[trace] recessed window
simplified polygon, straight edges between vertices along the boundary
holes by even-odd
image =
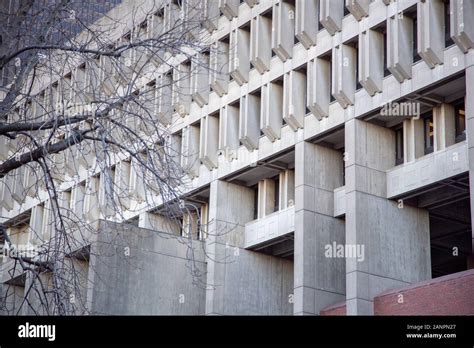
[[[254,220],[258,219],[258,185],[254,185],[254,186],[250,188],[254,191],[254,201],[253,218]]]
[[[433,116],[431,112],[423,117],[424,125],[424,151],[425,155],[433,152],[434,150],[434,133],[433,120]]]
[[[273,210],[274,212],[279,211],[279,205],[280,187],[280,179],[278,174],[273,180],[274,180],[275,189],[274,192],[274,208]]]
[[[455,139],[456,143],[459,142],[464,141],[466,138],[466,126],[465,107],[464,98],[461,99],[454,104],[455,110],[455,133],[456,137]]]
[[[404,161],[404,148],[403,144],[404,142],[404,138],[403,125],[400,126],[400,127],[395,130],[395,143],[396,149],[395,147],[396,153],[396,165],[401,165]]]
[[[451,37],[450,32],[450,23],[451,19],[450,14],[450,0],[445,0],[444,3],[444,23],[445,43],[445,47],[448,47],[454,45],[454,42]]]
[[[416,16],[414,17],[413,18],[413,48],[412,46],[413,54],[413,62],[415,63],[421,60],[421,58],[418,53],[417,46],[418,48],[418,42],[417,31],[418,21]]]

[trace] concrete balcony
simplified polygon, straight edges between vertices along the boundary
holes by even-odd
[[[339,217],[344,216],[346,212],[345,195],[345,186],[344,186],[334,189],[334,217]]]
[[[259,246],[268,246],[277,243],[287,235],[295,231],[295,212],[294,205],[283,210],[275,212],[260,219],[249,222],[245,225],[245,248],[250,249]]]
[[[464,141],[437,152],[421,157],[412,162],[401,165],[387,171],[387,198],[393,198],[408,192],[416,190],[423,187],[468,171],[469,169],[467,143]]]

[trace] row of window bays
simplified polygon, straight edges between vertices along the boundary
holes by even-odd
[[[382,92],[382,79],[392,73],[399,82],[411,77],[411,65],[421,59],[420,53],[430,67],[442,63],[442,49],[455,44],[451,38],[449,1],[436,0],[427,10],[414,6],[384,21],[326,52],[285,76],[287,80],[286,113],[295,115],[300,120],[293,125],[299,128],[304,112],[309,110],[318,118],[329,116],[329,103],[337,100],[344,108],[354,103],[354,93],[364,87],[370,95]],[[294,44],[299,40],[308,48],[315,44],[317,32],[295,31],[298,15],[319,18],[319,30],[327,30],[332,34],[341,29],[343,25],[329,26],[333,21],[323,17],[323,11],[329,18],[339,11],[347,11],[343,1],[334,1],[337,5],[332,5],[320,12],[320,1],[306,1],[303,10],[294,12],[295,3],[283,0],[266,12],[258,15],[249,22],[234,30],[229,35],[214,42],[210,48],[163,74],[134,93],[146,102],[151,103],[159,119],[165,124],[172,123],[172,113],[176,112],[182,116],[189,114],[192,101],[202,107],[208,103],[211,90],[221,97],[228,92],[229,84],[233,79],[240,85],[248,82],[250,71],[255,68],[261,75],[269,71],[273,55],[284,61],[291,59]],[[72,100],[79,103],[87,100],[100,89],[107,94],[113,94],[117,86],[125,83],[142,64],[156,64],[158,68],[169,56],[161,55],[156,59],[149,58],[150,50],[125,50],[119,70],[110,57],[96,57],[97,62],[84,63],[39,94],[38,100],[46,105]],[[118,41],[122,43],[130,42],[132,36],[155,35],[152,18],[139,25],[136,32],[126,34]],[[416,19],[421,16],[439,16],[432,22],[444,24],[436,28],[424,28]],[[432,37],[419,43],[418,38],[425,30],[429,30]],[[307,85],[306,105],[301,106],[301,100],[303,84]],[[307,82],[297,73],[302,71],[307,77]],[[129,69],[129,64],[138,65],[137,69]],[[36,110],[38,115],[49,110]],[[291,38],[287,45],[284,41],[287,36]],[[153,16],[163,15],[162,10]],[[418,6],[428,6],[421,2]],[[283,23],[284,19],[291,22]]]

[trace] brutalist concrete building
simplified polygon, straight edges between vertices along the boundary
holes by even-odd
[[[183,215],[181,226],[160,213],[159,206],[143,206],[142,190],[129,160],[116,163],[115,178],[129,188],[131,207],[122,222],[102,213],[100,195],[83,196],[90,182],[100,191],[101,179],[81,174],[82,182],[64,189],[65,201],[88,221],[97,221],[98,234],[93,253],[82,264],[92,285],[87,287],[88,310],[95,314],[216,314],[271,315],[474,314],[474,274],[472,216],[474,183],[474,0],[209,0],[200,2],[209,17],[201,31],[212,38],[212,49],[201,56],[212,68],[185,78],[157,68],[155,85],[144,79],[143,84],[156,89],[157,115],[170,120],[171,130],[190,184],[186,189],[186,202],[198,208],[200,215]],[[47,197],[42,201],[1,188],[1,217],[10,224],[10,233],[27,242],[29,228],[47,231]],[[161,15],[164,23],[181,9],[179,2],[169,0],[159,12],[144,19],[150,32]],[[12,284],[20,299],[24,295],[21,275],[5,271],[10,260],[4,256],[2,282]],[[192,89],[188,96],[155,87],[170,78]],[[128,11],[133,2],[125,1],[109,14]],[[189,263],[189,245],[184,241],[193,235],[193,263]],[[202,224],[207,233],[195,233],[187,227]],[[176,62],[184,72],[192,68],[187,61]],[[82,78],[79,67],[71,78]],[[3,160],[9,147],[2,143]]]

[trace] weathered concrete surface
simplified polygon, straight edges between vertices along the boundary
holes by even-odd
[[[295,299],[294,314],[303,315],[319,314],[321,310],[329,305],[342,301],[345,297],[345,264],[343,258],[328,258],[325,254],[325,246],[332,243],[343,244],[345,236],[345,228],[344,221],[333,217],[334,211],[334,189],[343,185],[343,164],[341,152],[303,141],[296,145],[295,207],[295,265],[294,288]]]
[[[124,224],[118,224],[102,221],[99,228],[97,239],[92,248],[90,260],[89,277],[93,284],[88,295],[89,307],[92,314],[138,314],[143,315],[164,314],[187,315],[204,314],[205,292],[202,281],[205,280],[205,268],[202,242],[193,240],[191,245],[187,244],[187,240],[178,236],[140,228]],[[193,277],[193,270],[202,273]],[[194,260],[193,264],[190,259]]]
[[[345,135],[347,152],[345,165],[346,175],[346,244],[363,246],[365,255],[363,261],[352,258],[346,258],[346,294],[348,315],[358,314],[368,315],[373,313],[373,297],[383,291],[404,286],[431,278],[429,217],[427,211],[406,205],[398,207],[397,202],[386,200],[386,170],[392,167],[394,162],[394,152],[387,153],[386,148],[394,149],[394,134],[390,130],[359,120],[349,120],[345,126]]]
[[[254,192],[243,186],[233,184],[222,181],[214,181],[211,185],[209,236],[206,242],[206,251],[209,256],[207,282],[209,286],[206,295],[206,314],[234,315],[239,314],[255,315],[260,314],[292,314],[293,271],[293,262],[279,258],[243,249],[245,233],[245,223],[253,219]]]

